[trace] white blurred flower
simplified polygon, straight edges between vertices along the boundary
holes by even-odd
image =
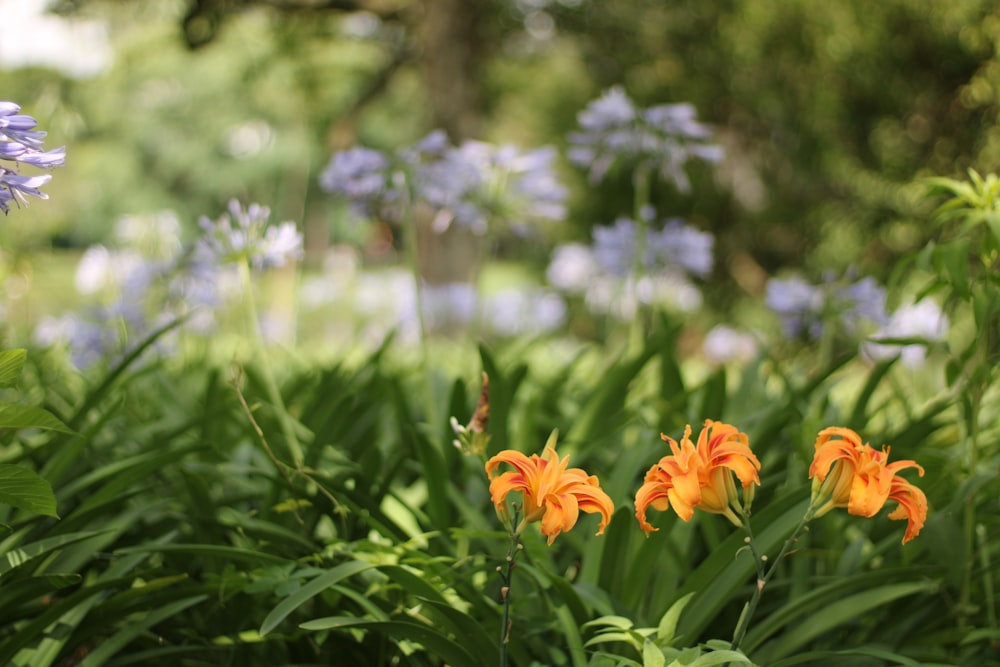
[[[162,260],[167,261],[175,259],[182,250],[181,235],[181,224],[175,212],[170,210],[164,210],[156,213],[144,215],[127,215],[119,219],[114,228],[114,235],[121,245],[138,251],[151,260]]]
[[[562,298],[553,293],[535,289],[510,289],[493,294],[486,299],[482,309],[482,315],[485,322],[490,329],[503,336],[530,335],[550,332],[560,327],[566,320],[566,305]]]
[[[709,331],[703,342],[702,351],[706,358],[713,363],[722,364],[733,361],[740,362],[748,361],[756,356],[758,349],[758,340],[750,333],[735,329],[727,325],[720,324]]]
[[[934,301],[927,298],[915,304],[903,305],[892,314],[887,325],[874,334],[871,340],[864,342],[861,347],[862,354],[872,360],[884,360],[899,355],[903,364],[910,368],[916,368],[924,363],[926,355],[926,346],[922,344],[894,345],[875,342],[881,338],[916,338],[925,340],[929,343],[943,340],[947,333],[949,326],[948,319]]]
[[[580,293],[586,290],[588,286],[592,281],[598,269],[593,253],[589,247],[579,243],[571,243],[558,246],[554,249],[552,258],[546,271],[547,281],[553,286],[571,293]]]
[[[79,294],[88,295],[109,292],[119,293],[130,283],[142,277],[147,262],[139,253],[127,250],[110,250],[101,245],[93,245],[85,251],[78,264],[75,276],[75,284]]]

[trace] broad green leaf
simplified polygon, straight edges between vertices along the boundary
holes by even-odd
[[[58,518],[56,507],[56,500],[49,482],[33,471],[18,465],[6,464],[0,464],[0,504],[7,504],[28,512],[50,516]]]
[[[56,417],[46,410],[32,406],[9,403],[0,403],[0,428],[20,429],[25,428],[36,428],[57,431],[68,434],[73,434],[72,430]]]
[[[625,630],[631,629],[634,624],[632,620],[623,616],[613,615],[609,615],[594,619],[583,624],[580,628],[588,628],[605,626]]]
[[[675,636],[676,628],[681,614],[684,608],[690,601],[694,594],[693,592],[682,597],[673,604],[662,617],[658,625],[657,632],[657,643],[661,646],[665,646],[672,642]]]
[[[644,642],[642,650],[643,667],[664,667],[666,660],[662,651],[656,643],[648,639]]]
[[[637,636],[633,633],[625,631],[607,631],[599,634],[588,640],[584,645],[586,647],[597,645],[603,643],[608,643],[619,642],[626,643],[639,652],[642,638]]]
[[[0,352],[0,388],[6,388],[13,387],[18,382],[26,359],[27,353],[25,349],[14,349]]]
[[[468,649],[456,641],[442,634],[432,627],[408,621],[376,621],[360,618],[337,616],[317,619],[300,624],[300,628],[311,631],[319,631],[358,628],[374,630],[393,640],[407,640],[420,644],[430,653],[453,667],[484,667],[485,663],[476,658]]]
[[[749,665],[753,665],[752,661],[742,653],[738,651],[726,650],[718,650],[705,653],[692,662],[686,663],[687,667],[709,667],[722,664],[736,665],[740,664]]]
[[[357,561],[348,561],[337,566],[312,580],[283,600],[267,615],[261,625],[260,632],[262,636],[267,634],[280,624],[288,615],[314,597],[343,579],[363,571],[373,568],[374,564]]]

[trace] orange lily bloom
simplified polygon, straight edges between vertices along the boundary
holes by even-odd
[[[576,524],[581,510],[588,513],[601,513],[597,536],[602,534],[613,513],[613,503],[608,495],[600,488],[598,479],[579,468],[568,468],[568,456],[560,459],[555,448],[557,432],[552,433],[541,457],[534,453],[530,457],[513,450],[504,450],[486,462],[485,469],[490,480],[490,494],[498,515],[509,529],[510,520],[506,500],[509,493],[517,491],[522,494],[524,517],[515,531],[519,535],[530,522],[541,521],[541,532],[548,537],[550,546],[558,534],[569,530]],[[515,469],[495,475],[501,463],[509,464]]]
[[[902,541],[905,543],[917,536],[924,524],[928,509],[926,496],[920,489],[896,474],[900,470],[913,467],[917,469],[919,476],[924,476],[924,469],[913,460],[902,460],[887,464],[890,448],[885,446],[879,451],[862,442],[860,436],[850,428],[830,427],[820,431],[815,444],[815,451],[809,474],[813,481],[813,505],[817,507],[814,516],[818,517],[835,508],[846,507],[849,513],[857,516],[872,517],[881,510],[887,500],[895,500],[899,506],[888,515],[890,519],[908,519],[908,524]]]
[[[737,526],[743,525],[734,510],[744,514],[752,501],[754,486],[760,484],[759,473],[760,463],[749,447],[748,436],[731,425],[706,419],[696,446],[690,440],[692,429],[687,425],[680,443],[661,433],[661,439],[669,443],[672,454],[664,457],[647,471],[644,482],[635,496],[636,516],[645,534],[658,530],[647,522],[646,513],[650,506],[660,511],[666,511],[671,505],[682,520],[690,521],[696,508],[723,515]],[[743,488],[743,504],[739,500],[733,474],[739,479]]]

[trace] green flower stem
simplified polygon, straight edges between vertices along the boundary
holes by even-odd
[[[508,526],[508,548],[505,563],[496,568],[502,580],[501,597],[503,604],[503,610],[499,638],[500,667],[507,667],[508,662],[507,655],[507,650],[512,622],[510,617],[512,576],[515,565],[515,560],[521,549],[520,536],[524,528],[523,522],[518,520],[519,511],[515,508],[512,519]]]
[[[757,578],[754,591],[739,619],[730,648],[737,651],[744,639],[765,587],[777,569],[780,563],[796,543],[798,538],[815,515],[816,507],[811,502],[805,513],[774,559],[770,561],[769,568],[767,557],[758,551],[748,515],[741,514],[742,526],[747,534],[746,542],[754,560]]]
[[[410,236],[407,240],[407,257],[413,277],[415,294],[415,305],[420,346],[419,370],[426,384],[423,394],[426,424],[436,425],[436,405],[434,397],[434,389],[430,369],[429,356],[429,344],[425,319],[422,280],[419,258],[417,220],[414,209],[414,201],[411,180],[407,174],[405,190],[407,194],[407,200],[404,205],[403,228],[409,232]]]
[[[248,259],[244,257],[237,264],[239,270],[243,294],[244,311],[246,315],[253,355],[256,359],[261,370],[268,398],[275,410],[286,444],[287,449],[295,470],[301,471],[304,461],[304,457],[295,432],[294,424],[285,406],[270,363],[268,354],[260,329],[250,268]]]
[[[645,342],[645,327],[639,301],[638,284],[645,270],[644,259],[648,238],[648,224],[644,214],[650,202],[651,178],[650,164],[640,160],[633,173],[633,216],[636,233],[636,240],[633,260],[632,281],[633,298],[636,302],[636,314],[633,319],[630,334],[630,347],[634,350],[641,350]]]

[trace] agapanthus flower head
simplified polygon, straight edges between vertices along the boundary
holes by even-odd
[[[381,152],[363,147],[355,147],[350,149],[334,153],[328,165],[320,177],[320,186],[326,191],[344,198],[351,204],[360,215],[373,215],[379,201],[385,194],[388,185],[390,161],[388,157]]]
[[[889,499],[899,504],[889,515],[890,519],[907,519],[908,523],[902,542],[906,543],[918,535],[924,524],[928,509],[926,497],[923,491],[896,473],[907,468],[916,468],[920,477],[924,476],[924,469],[911,459],[888,463],[890,449],[884,445],[881,452],[864,443],[855,431],[841,427],[830,427],[821,431],[816,440],[814,458],[808,471],[812,481],[812,505],[815,509],[814,516],[819,517],[835,508],[846,507],[850,514],[870,518],[879,512]]]
[[[235,198],[229,203],[228,214],[223,214],[216,222],[204,217],[198,221],[203,233],[196,243],[195,258],[196,263],[215,264],[225,264],[247,260],[252,268],[262,270],[284,266],[288,262],[300,259],[303,253],[302,238],[293,222],[284,222],[277,226],[269,225],[270,209],[253,203],[245,209]]]
[[[819,338],[826,326],[837,326],[847,335],[858,336],[865,326],[877,326],[886,324],[885,303],[885,291],[873,278],[867,277],[855,281],[849,275],[839,279],[829,275],[821,284],[815,285],[798,276],[792,276],[786,279],[773,278],[767,281],[765,301],[766,305],[779,316],[785,335],[789,338],[807,337],[813,339]]]
[[[433,230],[441,232],[453,224],[467,228],[478,234],[484,233],[491,221],[502,221],[517,230],[536,220],[562,220],[565,216],[566,188],[561,185],[553,169],[556,152],[550,146],[525,152],[512,145],[499,146],[482,141],[467,141],[458,146],[452,145],[445,133],[439,130],[431,133],[412,146],[401,148],[391,157],[363,147],[335,153],[319,181],[324,189],[349,201],[356,210],[368,216],[377,214],[402,219],[404,207],[419,205],[429,208],[433,215]]]
[[[639,109],[621,88],[617,86],[608,90],[578,114],[579,130],[568,135],[571,146],[567,157],[578,166],[587,168],[592,182],[600,182],[615,163],[620,162],[631,164],[642,162],[658,172],[664,180],[674,183],[684,193],[691,187],[684,167],[692,158],[715,163],[723,158],[723,150],[710,142],[712,133],[709,127],[697,121],[695,108],[689,104],[668,104]]]
[[[51,180],[51,175],[46,174],[29,176],[20,174],[18,170],[22,164],[45,169],[63,166],[65,162],[65,147],[47,151],[43,151],[43,141],[47,133],[36,129],[37,121],[32,116],[19,114],[20,106],[11,101],[0,101],[0,160],[12,164],[6,165],[0,162],[0,211],[9,212],[11,202],[19,206],[28,206],[27,195],[47,200],[48,196],[39,189]]]
[[[637,492],[635,498],[636,517],[641,528],[647,535],[656,530],[645,517],[649,507],[662,511],[672,507],[682,520],[690,521],[696,508],[723,515],[736,526],[742,526],[739,516],[747,513],[753,498],[755,485],[759,485],[760,462],[750,449],[748,436],[732,425],[706,419],[696,445],[690,440],[691,426],[686,427],[680,443],[661,433],[661,438],[669,444],[672,453],[662,458],[647,471],[643,484]],[[743,488],[742,501],[738,495],[734,474]]]
[[[529,457],[517,451],[505,450],[488,460],[484,468],[490,480],[490,494],[497,513],[508,529],[520,534],[529,523],[540,522],[541,533],[547,536],[550,546],[560,533],[571,529],[577,522],[580,511],[601,514],[597,535],[601,535],[610,520],[614,507],[610,498],[600,487],[598,478],[579,468],[568,468],[569,456],[560,458],[555,448],[558,432],[553,432],[546,444],[542,456],[534,454]],[[512,525],[507,498],[511,492],[519,492],[522,500],[522,518],[516,527]],[[501,464],[509,465],[514,469],[498,474],[497,470]]]
[[[665,265],[679,266],[691,274],[704,278],[711,273],[714,261],[713,251],[714,247],[714,238],[711,234],[686,224],[682,219],[674,218],[666,221],[661,231],[650,233],[647,242],[651,252]]]
[[[714,236],[688,225],[681,219],[675,218],[664,221],[662,229],[649,228],[646,232],[645,245],[641,264],[643,269],[650,273],[665,271],[673,273],[686,273],[703,278],[711,272],[713,263]],[[609,274],[621,277],[632,273],[635,268],[639,241],[639,229],[634,220],[626,217],[619,217],[612,226],[596,226],[593,230],[593,255],[600,267]]]

